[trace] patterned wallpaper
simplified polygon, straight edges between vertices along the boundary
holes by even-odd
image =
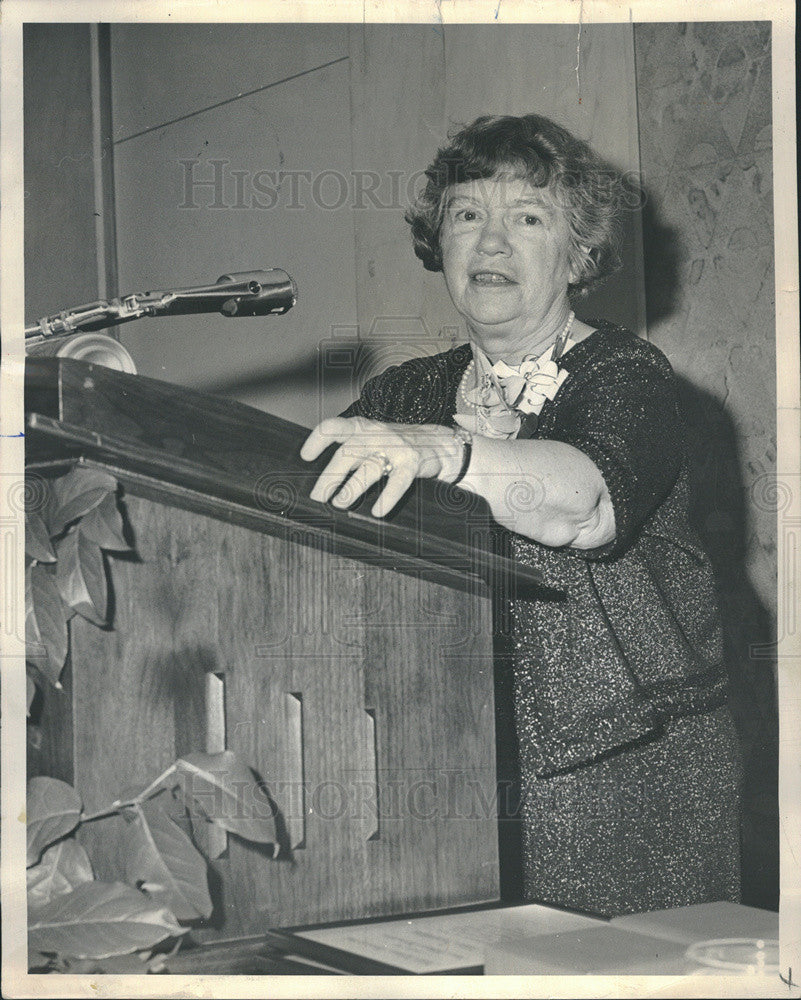
[[[745,901],[770,902],[776,873],[776,763],[777,729],[773,661],[761,648],[776,636],[776,510],[772,484],[776,463],[770,27],[769,22],[696,24],[643,24],[635,26],[635,41],[642,173],[647,197],[643,219],[648,337],[667,354],[682,382],[697,489],[695,520],[715,563],[728,642],[734,709],[745,748],[746,819],[744,834]]]

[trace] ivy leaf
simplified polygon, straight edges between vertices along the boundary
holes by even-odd
[[[254,779],[250,770],[229,750],[215,754],[195,753],[187,755],[176,762],[178,778],[183,789],[209,818],[223,828],[248,840],[261,843],[278,843],[272,803]]]
[[[57,560],[51,543],[46,525],[40,514],[36,512],[27,512],[25,519],[25,554],[41,563],[52,563]]]
[[[170,819],[157,801],[150,801],[137,806],[132,820],[127,824],[124,836],[125,860],[125,878],[132,883],[145,883],[155,887],[147,892],[155,904],[169,908],[179,920],[191,920],[209,917],[213,909],[207,886],[208,874],[206,862],[183,831]]]
[[[86,538],[78,531],[71,531],[56,544],[57,559],[55,580],[62,599],[70,607],[93,623],[103,626],[106,622],[107,602],[107,586],[102,554],[97,544]]]
[[[43,675],[55,685],[59,684],[59,678],[67,655],[68,639],[66,619],[67,613],[58,591],[53,575],[43,566],[35,565],[26,569],[26,659],[39,669]]]
[[[89,859],[84,848],[73,839],[66,838],[48,848],[43,854],[40,863],[27,870],[28,908],[32,911],[38,909],[52,901],[55,897],[69,893],[80,884],[93,881],[94,877]]]
[[[149,948],[166,938],[183,934],[184,930],[167,909],[155,906],[143,893],[119,882],[105,883],[95,881],[80,885],[70,893],[56,898],[29,920],[29,947],[43,953],[55,953],[82,959],[101,959]]]
[[[131,547],[126,541],[124,535],[123,521],[117,506],[115,494],[109,494],[78,523],[78,531],[102,549],[114,551],[130,551]]]
[[[83,516],[101,503],[108,494],[116,492],[117,486],[116,480],[108,474],[99,470],[75,467],[68,474],[52,481],[52,503],[50,519],[51,535],[58,535],[73,521]]]
[[[27,867],[35,864],[46,847],[69,833],[78,825],[82,807],[81,800],[74,788],[64,782],[48,777],[35,777],[29,781],[27,789]]]

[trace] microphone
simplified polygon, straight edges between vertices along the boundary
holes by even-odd
[[[193,288],[130,294],[110,301],[102,300],[75,307],[42,319],[25,329],[26,349],[56,338],[70,336],[80,331],[91,332],[145,317],[216,312],[228,317],[250,317],[286,313],[297,302],[297,287],[293,279],[279,267],[265,270],[232,273],[221,276],[215,284]]]
[[[213,285],[159,292],[149,292],[140,298],[155,308],[155,313],[159,315],[173,315],[212,312],[219,312],[228,317],[249,317],[285,313],[294,306],[297,300],[297,287],[293,279],[282,269],[274,269],[225,274]]]

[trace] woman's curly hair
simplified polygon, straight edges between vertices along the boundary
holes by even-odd
[[[533,186],[548,188],[559,204],[566,209],[571,237],[571,263],[578,279],[569,286],[572,292],[586,292],[619,266],[620,211],[632,194],[625,190],[622,177],[599,157],[586,143],[544,116],[531,114],[522,116],[482,116],[449,137],[450,143],[439,151],[425,174],[428,179],[425,188],[405,217],[411,228],[415,252],[427,270],[442,271],[442,253],[439,239],[448,188],[466,181],[504,176],[523,177]]]

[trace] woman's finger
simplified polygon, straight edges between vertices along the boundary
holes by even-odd
[[[408,490],[416,478],[416,469],[396,469],[389,477],[386,485],[373,507],[371,512],[374,517],[382,517],[389,513]]]
[[[311,461],[318,457],[329,446],[334,443],[342,443],[359,431],[361,422],[359,418],[329,418],[318,424],[311,432],[301,447],[300,456],[304,461]]]
[[[340,508],[346,508],[352,506],[365,492],[385,475],[385,460],[383,456],[371,455],[361,462],[331,501],[333,506]]]
[[[364,461],[365,456],[363,452],[359,454],[348,448],[347,444],[340,447],[334,454],[317,480],[310,494],[310,499],[321,502],[327,502],[339,488],[352,471]]]

